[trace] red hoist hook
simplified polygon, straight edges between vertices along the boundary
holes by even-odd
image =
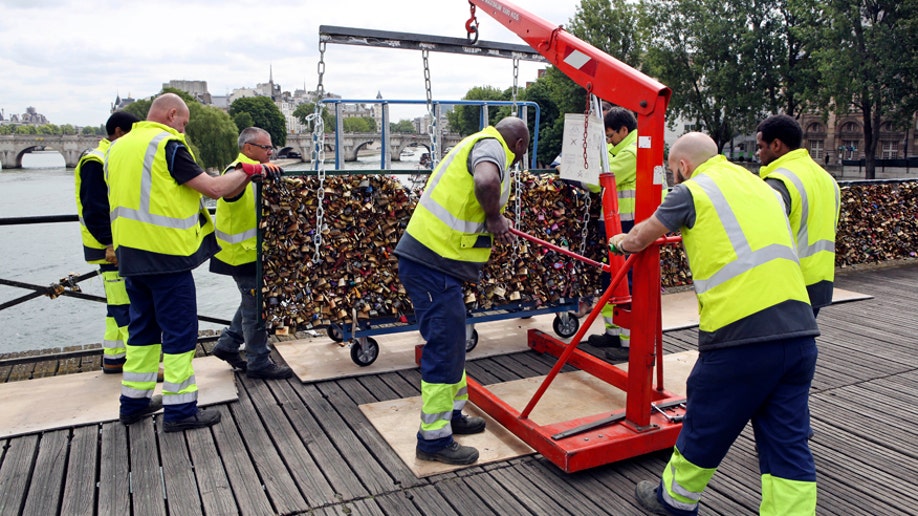
[[[479,35],[478,30],[478,21],[476,15],[476,6],[469,1],[470,9],[470,19],[466,22],[465,27],[467,31],[467,39],[470,44],[476,44],[478,40]]]

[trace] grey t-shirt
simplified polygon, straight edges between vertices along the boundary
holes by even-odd
[[[689,189],[683,184],[678,184],[671,189],[653,215],[671,232],[677,232],[683,227],[692,228],[695,222],[696,214],[692,195]]]
[[[474,175],[474,170],[476,165],[482,162],[492,162],[498,167],[500,175],[501,182],[503,182],[506,168],[507,168],[506,157],[503,147],[497,139],[493,138],[486,138],[476,143],[469,156],[469,173]]]

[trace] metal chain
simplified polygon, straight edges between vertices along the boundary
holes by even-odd
[[[422,53],[425,87],[428,115],[430,122],[427,129],[430,140],[431,150],[431,170],[435,169],[439,160],[439,153],[437,145],[437,121],[435,116],[432,98],[432,90],[429,63],[429,51],[425,48]]]
[[[586,246],[588,238],[590,220],[591,198],[589,191],[584,191],[583,194],[585,198],[583,221],[582,220],[581,239],[579,253],[582,256],[586,256]]]
[[[591,106],[591,88],[587,88],[584,115],[583,144],[582,142],[583,158],[583,164],[585,170],[589,168],[588,159],[588,131]]]
[[[323,40],[319,45],[320,57],[318,67],[318,84],[316,90],[315,112],[307,117],[307,121],[313,121],[313,162],[316,167],[318,183],[316,190],[317,205],[316,212],[316,219],[313,238],[314,246],[313,265],[318,266],[321,257],[322,237],[324,229],[324,184],[326,176],[325,165],[325,130],[322,112],[323,106],[320,101],[324,99],[323,77],[325,68],[324,57],[326,44]]]
[[[513,59],[513,74],[512,97],[512,116],[518,116],[518,108],[517,104],[518,92],[518,85],[519,63],[519,58],[514,56]]]

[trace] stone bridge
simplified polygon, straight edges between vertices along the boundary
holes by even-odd
[[[379,133],[343,133],[340,138],[342,145],[342,153],[343,161],[347,162],[356,161],[360,151],[366,149],[376,150],[380,148],[382,139]],[[430,151],[430,137],[425,134],[390,133],[389,138],[389,156],[392,161],[400,161],[400,154],[404,149],[422,147]],[[311,156],[313,149],[312,133],[304,133],[302,134],[287,134],[286,147],[300,153],[305,161],[311,161]],[[441,136],[439,144],[441,152],[445,149],[456,145],[462,138],[459,134],[446,133]],[[333,158],[335,151],[335,138],[333,134],[327,134],[325,140],[326,159]]]
[[[67,168],[75,168],[83,152],[95,148],[102,137],[95,135],[91,136],[75,135],[0,135],[0,163],[3,169],[21,168],[23,155],[36,150],[47,150],[58,151],[64,158]],[[344,133],[341,137],[343,158],[345,162],[356,161],[359,151],[369,148],[379,149],[382,139],[379,133]],[[389,135],[389,161],[400,161],[400,153],[407,148],[425,147],[429,152],[430,141],[428,135],[393,133]],[[311,132],[303,134],[288,134],[286,147],[299,152],[305,161],[310,161],[313,148]],[[446,133],[441,136],[440,145],[441,151],[458,143],[462,139],[458,134]],[[326,155],[330,158],[334,156],[335,148],[335,139],[333,134],[328,134],[325,143]]]
[[[23,155],[36,150],[49,150],[58,151],[64,157],[67,168],[74,168],[83,152],[95,148],[102,137],[97,135],[88,136],[80,135],[0,135],[0,163],[4,169],[21,168]]]

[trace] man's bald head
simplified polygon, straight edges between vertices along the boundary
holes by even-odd
[[[521,118],[511,116],[504,118],[495,125],[495,129],[499,132],[504,140],[515,156],[515,160],[510,166],[514,165],[522,159],[528,149],[530,140],[530,134],[526,124]]]
[[[151,105],[147,117],[148,121],[156,122],[171,127],[180,133],[184,133],[187,124],[190,116],[188,107],[182,98],[173,93],[165,93],[156,98]]]
[[[689,178],[695,169],[701,164],[718,154],[717,144],[708,135],[698,132],[691,132],[682,136],[674,143],[669,152],[668,164],[678,184]]]

